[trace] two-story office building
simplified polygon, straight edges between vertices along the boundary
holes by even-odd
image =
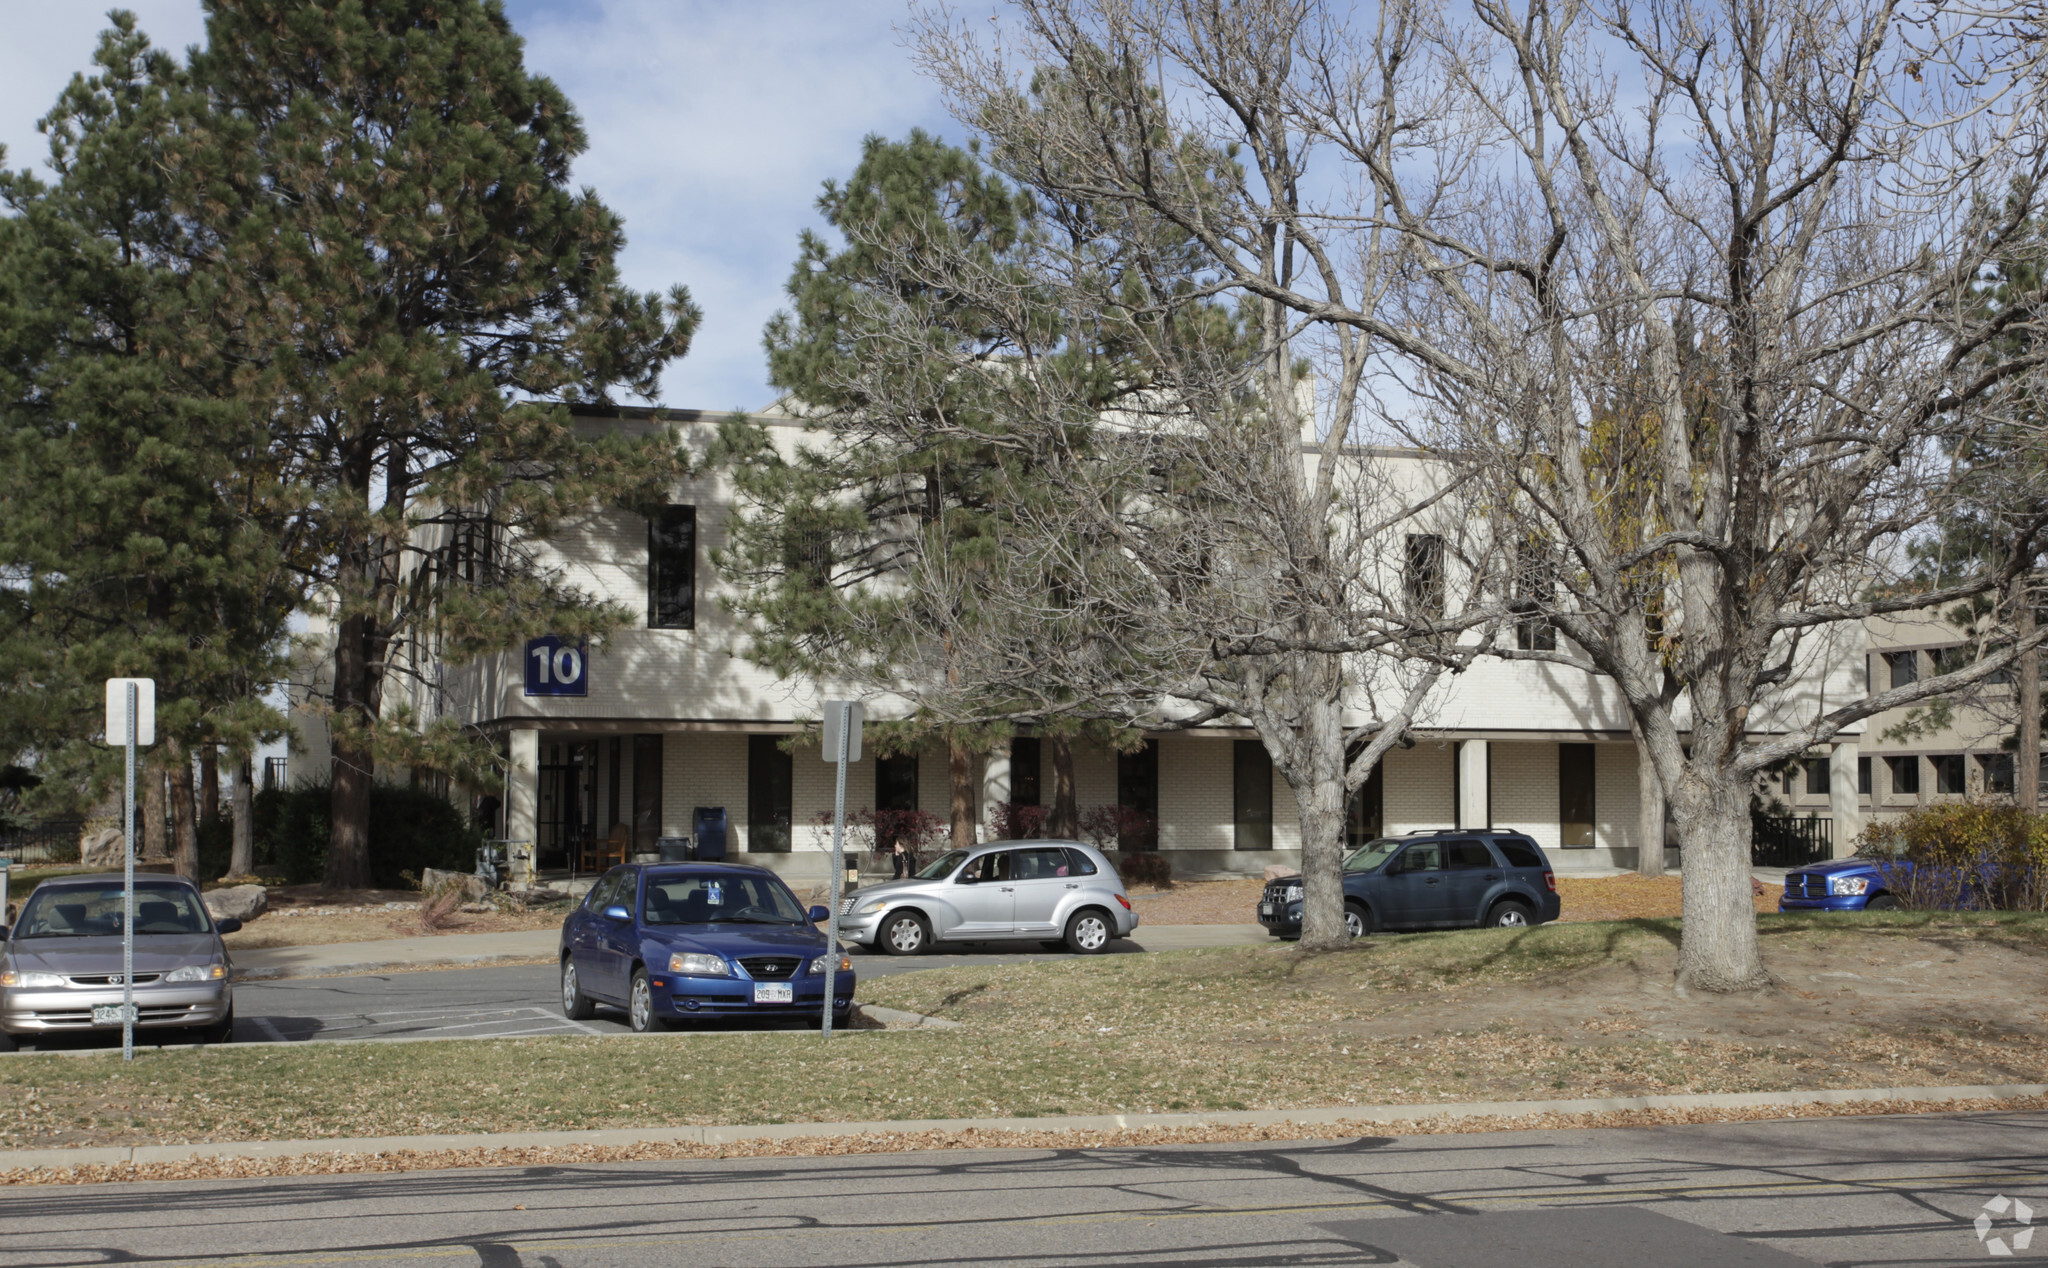
[[[824,876],[833,771],[814,746],[791,752],[784,742],[816,723],[822,693],[817,684],[780,680],[747,660],[710,554],[722,543],[731,499],[723,479],[711,473],[676,488],[673,503],[650,519],[620,511],[598,511],[544,545],[549,560],[585,589],[624,605],[643,618],[587,650],[543,640],[467,666],[427,666],[414,704],[422,718],[453,716],[501,744],[511,775],[501,803],[484,802],[504,838],[534,842],[543,870],[575,866],[586,842],[622,838],[634,854],[723,818],[729,855],[802,877]],[[1557,664],[1485,659],[1441,690],[1411,747],[1393,750],[1351,806],[1349,833],[1356,840],[1426,828],[1507,826],[1532,833],[1563,870],[1633,867],[1645,842],[1639,820],[1636,754],[1618,695],[1604,678]],[[1215,725],[1159,732],[1129,754],[1079,746],[1074,761],[1078,807],[1125,805],[1157,819],[1157,847],[1171,857],[1176,875],[1259,873],[1270,863],[1298,864],[1300,843],[1293,797],[1248,728]],[[849,807],[921,808],[945,816],[949,791],[945,752],[865,757],[849,774]],[[983,825],[995,802],[1042,803],[1053,784],[1045,744],[1024,734],[989,756],[978,782]],[[1781,722],[1810,707],[1819,690],[1840,699],[1863,666],[1862,646],[1826,649],[1783,700]],[[657,416],[701,449],[717,417],[694,412],[621,409],[580,414],[585,428],[651,429]],[[293,775],[324,773],[328,756],[318,717],[303,715]],[[1838,790],[1855,788],[1856,735],[1814,756]],[[1854,819],[1859,807],[1839,791],[1823,806],[1804,801],[1799,809]],[[756,420],[797,443],[801,421],[765,414]]]

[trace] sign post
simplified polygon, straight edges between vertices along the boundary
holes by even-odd
[[[840,958],[839,930],[842,878],[845,870],[844,829],[847,769],[850,762],[859,760],[863,708],[858,702],[826,701],[824,705],[822,747],[825,760],[836,763],[829,915],[827,920],[826,978],[822,1004],[821,1036],[827,1040],[831,1037]]]
[[[133,997],[133,952],[135,832],[134,813],[136,778],[136,754],[138,746],[154,743],[154,707],[155,685],[152,679],[111,679],[107,681],[105,737],[108,743],[125,743],[124,852],[123,976],[123,1000],[120,1010],[123,1032],[123,1060],[132,1062],[134,1023],[137,1015]]]

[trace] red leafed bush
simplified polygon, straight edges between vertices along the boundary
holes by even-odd
[[[999,801],[990,805],[990,821],[994,840],[1037,839],[1043,836],[1048,810],[1042,806]]]

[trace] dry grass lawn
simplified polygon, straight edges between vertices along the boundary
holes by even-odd
[[[801,1031],[389,1044],[314,1044],[143,1051],[130,1066],[109,1055],[27,1054],[0,1060],[0,1147],[736,1123],[1331,1106],[1625,1094],[2048,1081],[2048,1026],[2041,988],[2048,951],[2048,918],[1901,914],[1768,917],[1760,922],[1779,989],[1751,998],[1684,998],[1670,986],[1675,924],[1654,920],[1376,937],[1343,952],[1311,956],[1281,945],[955,968],[864,983],[863,1000],[961,1021],[959,1030],[851,1033],[827,1044]]]
[[[1676,874],[1654,879],[1627,875],[1597,878],[1558,878],[1563,921],[1602,921],[1680,916],[1680,879]],[[1138,886],[1129,891],[1144,924],[1159,925],[1256,923],[1256,906],[1264,882],[1256,880],[1183,881],[1164,891]],[[1776,912],[1781,888],[1768,885],[1754,898],[1758,912]]]

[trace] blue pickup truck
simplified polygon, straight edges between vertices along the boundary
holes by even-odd
[[[1896,910],[1902,906],[1900,899],[1888,888],[1887,871],[1910,865],[1899,862],[1853,857],[1804,866],[1787,872],[1784,893],[1779,902],[1779,911],[1827,911]]]

